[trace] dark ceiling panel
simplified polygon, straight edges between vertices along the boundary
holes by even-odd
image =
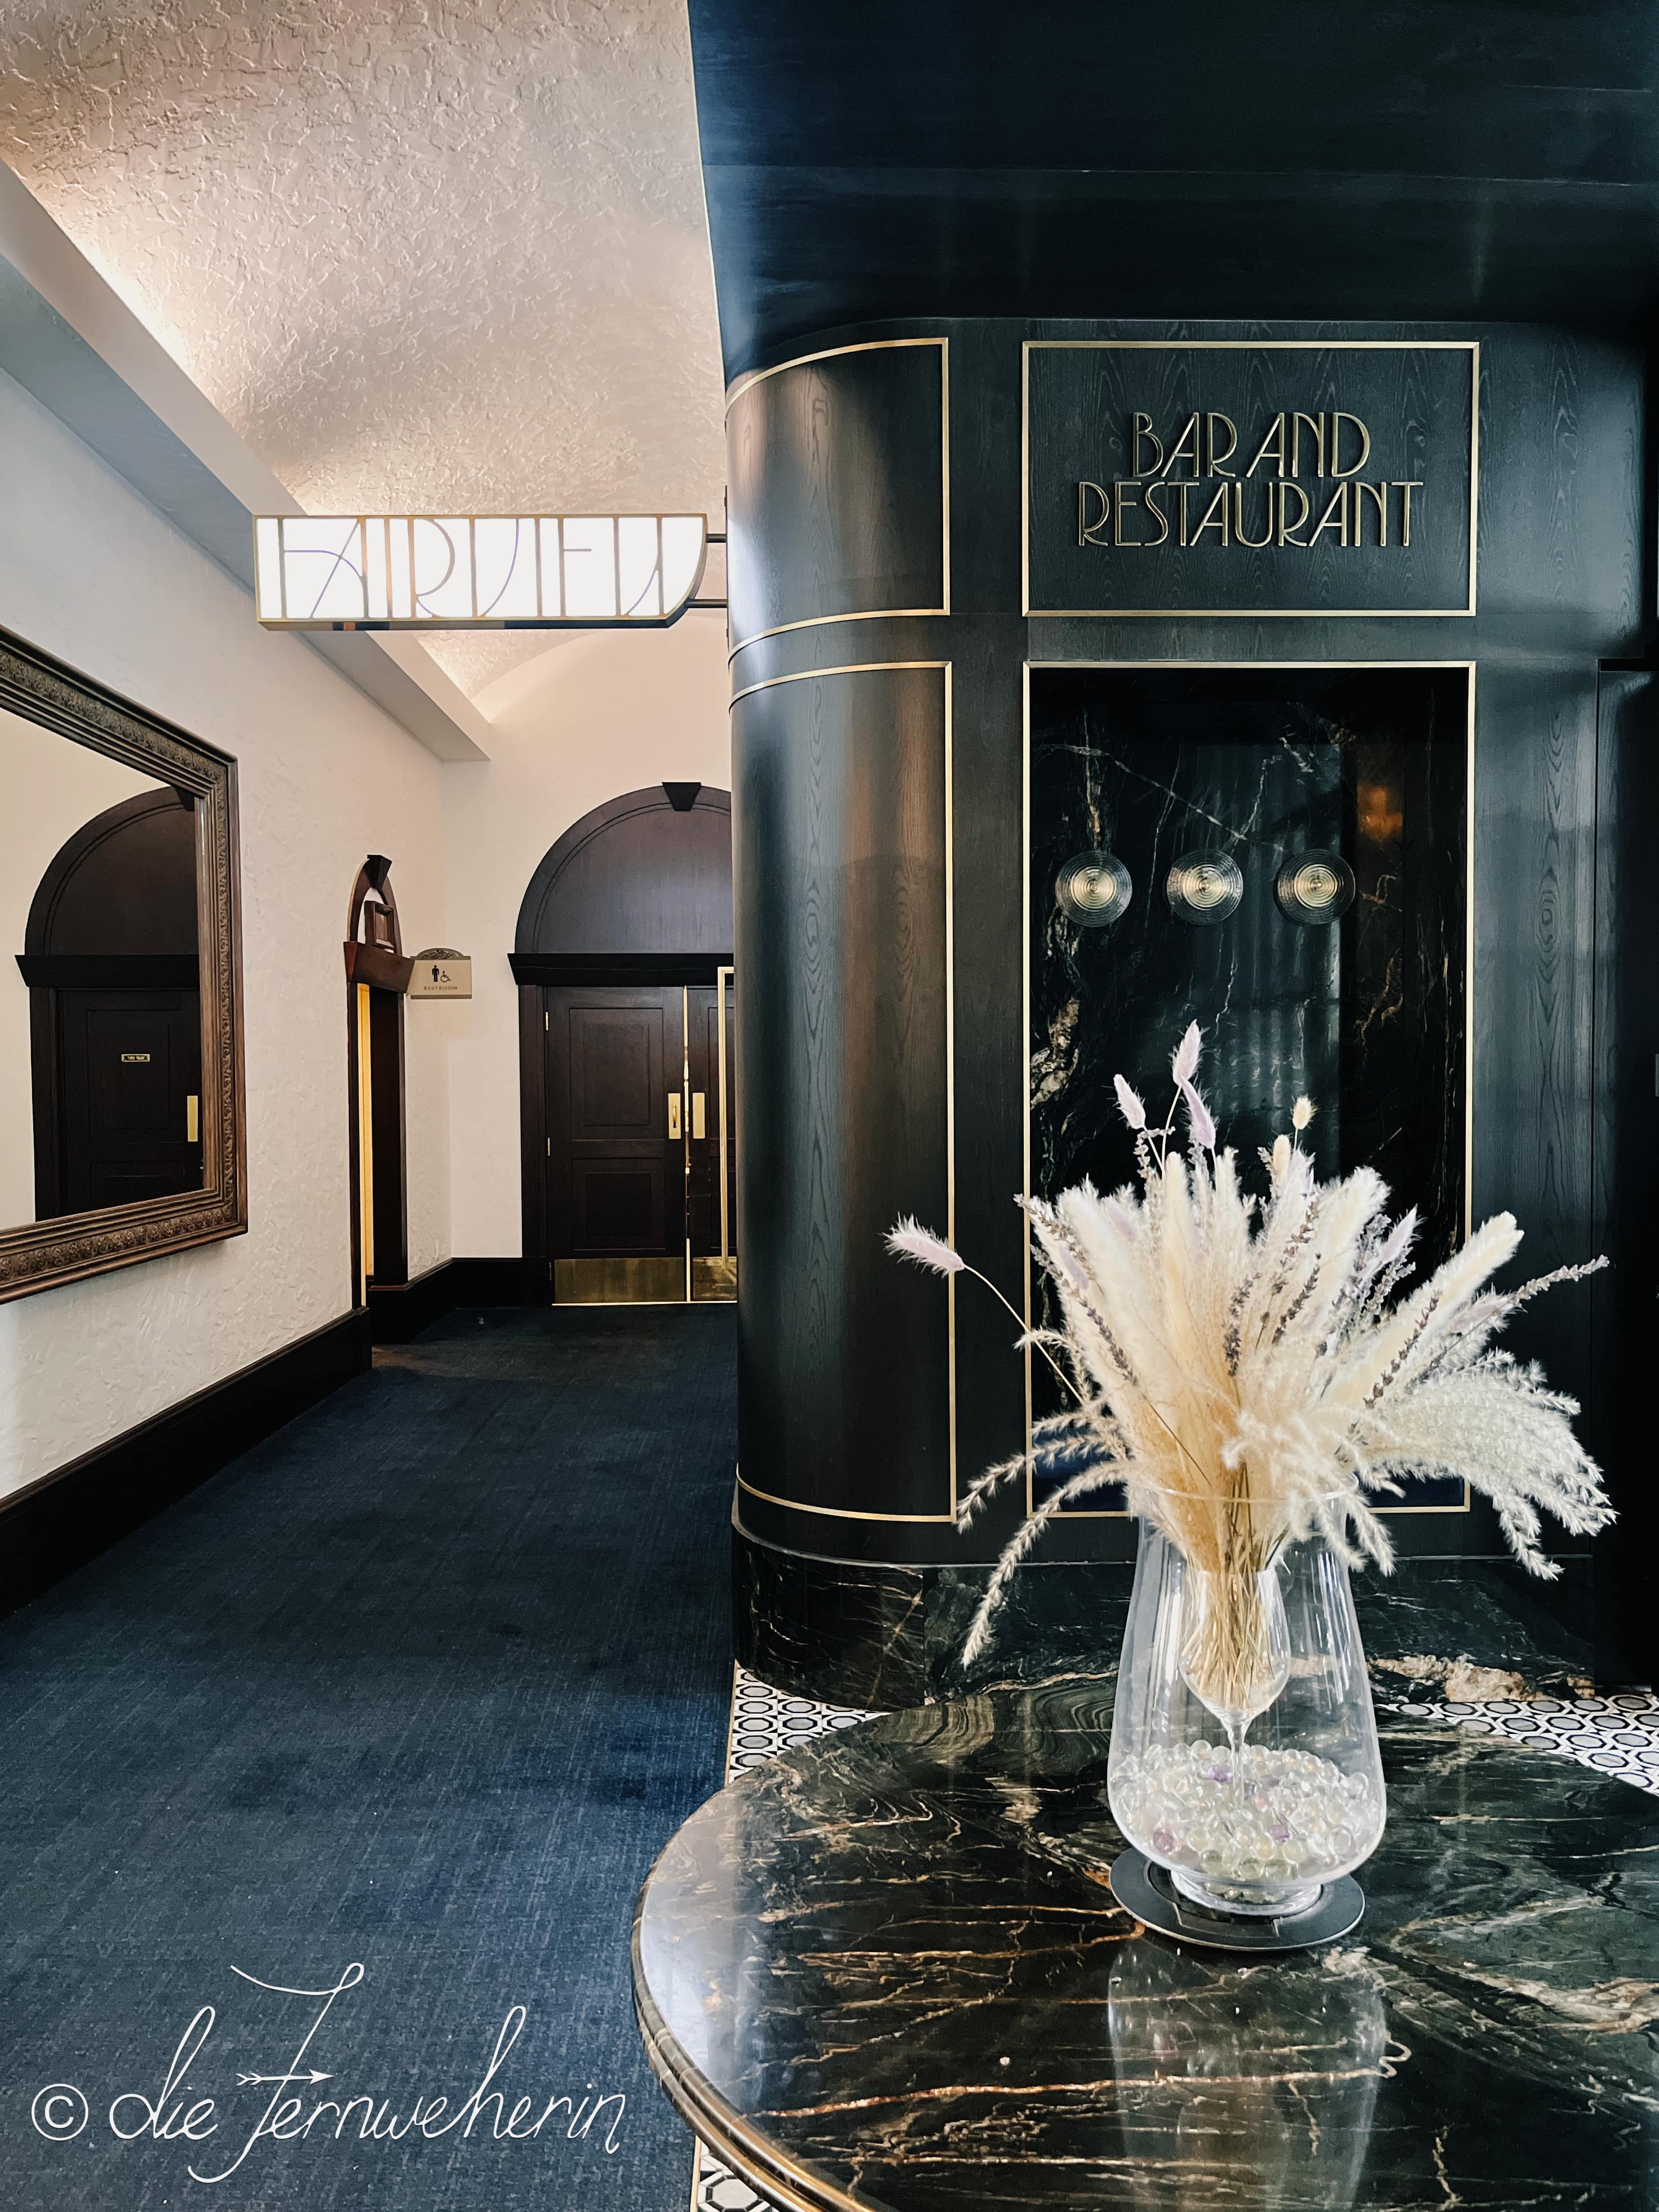
[[[727,371],[737,374],[805,332],[868,319],[961,314],[1560,319],[1628,329],[1650,312],[1659,253],[1659,10],[1621,0],[1396,1],[1367,9],[1312,0],[1193,0],[1135,8],[1068,0],[1023,9],[878,0],[785,10],[770,0],[690,0],[699,114]]]

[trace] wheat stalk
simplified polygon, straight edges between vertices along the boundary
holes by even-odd
[[[1510,1292],[1489,1287],[1522,1240],[1512,1216],[1497,1215],[1419,1287],[1401,1296],[1416,1214],[1389,1220],[1387,1187],[1367,1168],[1322,1186],[1297,1141],[1314,1112],[1304,1097],[1268,1153],[1267,1193],[1247,1194],[1194,1084],[1202,1041],[1194,1024],[1173,1056],[1174,1100],[1160,1129],[1122,1076],[1115,1079],[1120,1108],[1134,1139],[1140,1180],[1104,1196],[1085,1181],[1051,1202],[1020,1196],[1058,1299],[1063,1330],[1023,1334],[1054,1365],[1078,1407],[1034,1433],[1032,1462],[1061,1485],[1020,1527],[1002,1556],[969,1638],[977,1650],[1016,1567],[1065,1501],[1112,1479],[1122,1482],[1129,1510],[1162,1528],[1191,1566],[1236,1595],[1212,1608],[1212,1674],[1237,1681],[1254,1666],[1254,1582],[1286,1545],[1320,1532],[1348,1562],[1392,1565],[1392,1546],[1372,1504],[1413,1475],[1451,1474],[1488,1497],[1521,1564],[1546,1579],[1560,1572],[1540,1547],[1540,1513],[1584,1535],[1613,1520],[1599,1470],[1572,1433],[1576,1402],[1548,1389],[1540,1372],[1492,1348],[1492,1339],[1518,1307],[1546,1288],[1595,1273],[1605,1261],[1556,1269]],[[907,1218],[888,1240],[895,1251],[945,1273],[974,1273],[951,1246]],[[994,1470],[967,1496],[963,1521],[1026,1462],[1024,1456]],[[1175,1140],[1176,1115],[1184,1107],[1191,1140],[1184,1155]]]

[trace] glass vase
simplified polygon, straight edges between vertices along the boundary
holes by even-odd
[[[1284,1917],[1311,1909],[1325,1885],[1350,1872],[1373,1852],[1384,1829],[1384,1790],[1373,1708],[1346,1564],[1321,1535],[1269,1550],[1267,1564],[1207,1571],[1193,1566],[1162,1528],[1144,1518],[1113,1715],[1108,1790],[1114,1819],[1128,1842],[1167,1871],[1180,1893],[1213,1912]]]

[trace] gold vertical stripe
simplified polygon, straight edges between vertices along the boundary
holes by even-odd
[[[360,1215],[360,1295],[365,1304],[368,1283],[374,1270],[372,1061],[369,988],[361,982],[356,986],[359,1182]]]
[[[1027,1200],[1031,1196],[1030,1030],[1030,697],[1032,663],[1023,665],[1022,714],[1021,978],[1021,1025],[1019,1042],[1019,1079],[1023,1104],[1022,1191]],[[1025,1509],[1028,1518],[1034,1509],[1034,1473],[1032,1459],[1033,1397],[1032,1349],[1029,1340],[1023,1350],[1025,1449]],[[1023,1212],[1023,1310],[1027,1338],[1032,1327],[1031,1227],[1029,1212]]]
[[[720,1151],[720,1259],[729,1260],[728,1117],[726,1031],[726,978],[734,976],[734,967],[717,968],[718,1098],[718,1134]]]
[[[955,1249],[957,1240],[954,980],[953,740],[952,668],[948,661],[943,668],[943,735],[945,868],[944,902],[947,1242]],[[954,1521],[958,1502],[957,1371],[957,1275],[953,1273],[946,1278],[949,1462],[951,1515]]]

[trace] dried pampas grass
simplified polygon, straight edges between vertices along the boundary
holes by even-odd
[[[1392,1545],[1372,1504],[1412,1477],[1451,1475],[1489,1498],[1516,1556],[1540,1577],[1559,1573],[1539,1546],[1541,1512],[1575,1534],[1590,1534],[1613,1518],[1598,1471],[1571,1429],[1577,1405],[1492,1341],[1516,1310],[1547,1286],[1593,1273],[1604,1261],[1561,1268],[1508,1292],[1488,1286],[1522,1241],[1512,1215],[1496,1215],[1418,1289],[1403,1296],[1416,1216],[1387,1218],[1387,1187],[1367,1168],[1322,1186],[1295,1139],[1314,1115],[1304,1098],[1267,1154],[1266,1195],[1248,1194],[1194,1084],[1202,1042],[1194,1024],[1172,1059],[1175,1097],[1162,1130],[1150,1129],[1143,1103],[1120,1076],[1117,1098],[1134,1141],[1140,1182],[1104,1196],[1086,1182],[1050,1202],[1021,1196],[1059,1299],[1064,1329],[1029,1334],[1067,1384],[1073,1407],[1034,1429],[1032,1461],[1056,1485],[1006,1548],[971,1629],[964,1656],[976,1655],[1015,1569],[1058,1511],[1107,1485],[1122,1484],[1129,1510],[1164,1529],[1192,1567],[1238,1587],[1264,1570],[1286,1544],[1320,1532],[1347,1562],[1392,1565]],[[951,1245],[904,1220],[889,1247],[945,1273],[967,1267]],[[982,1475],[962,1504],[963,1526],[1028,1464],[1024,1455]],[[1191,1137],[1185,1158],[1174,1145],[1176,1115],[1184,1109]]]

